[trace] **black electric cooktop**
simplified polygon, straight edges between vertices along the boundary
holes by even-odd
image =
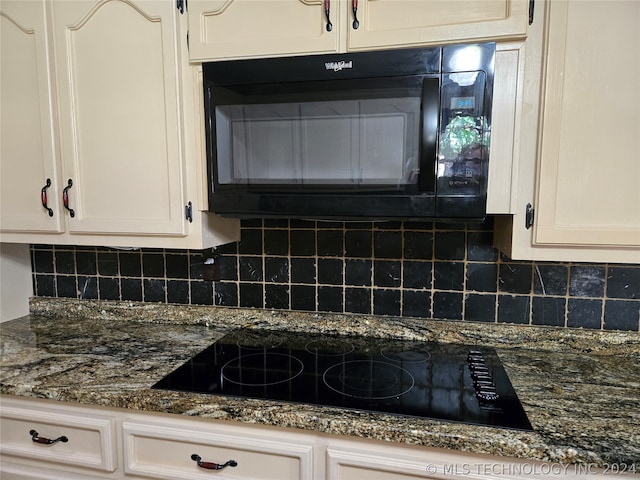
[[[532,428],[496,353],[493,348],[427,342],[261,330],[239,330],[220,339],[155,384],[152,388],[311,404],[511,428],[528,430]]]

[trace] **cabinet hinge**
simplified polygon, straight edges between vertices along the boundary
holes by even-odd
[[[525,217],[525,225],[526,229],[529,229],[533,226],[535,210],[529,202],[526,206]]]
[[[176,7],[181,14],[183,14],[187,7],[187,0],[177,0],[176,3]]]
[[[190,200],[187,205],[185,207],[185,217],[191,224],[193,220],[193,214],[192,203]]]
[[[529,0],[529,25],[532,25],[534,20],[534,14],[535,0]]]

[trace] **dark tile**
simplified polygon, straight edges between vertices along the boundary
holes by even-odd
[[[291,282],[293,283],[316,284],[316,261],[312,258],[291,258]]]
[[[534,293],[541,295],[549,295],[566,296],[567,292],[569,271],[567,265],[558,265],[535,264],[533,277],[534,287]]]
[[[306,311],[316,311],[316,291],[315,286],[293,285],[291,287],[291,307],[293,310]]]
[[[288,230],[264,230],[264,251],[266,255],[288,255],[289,251],[289,240],[288,236],[289,234]]]
[[[96,276],[78,276],[78,298],[83,299],[98,299],[98,282]]]
[[[106,276],[117,276],[119,273],[119,269],[118,254],[115,252],[98,252],[97,254],[98,274]]]
[[[316,225],[316,222],[312,220],[294,219],[290,219],[290,228],[295,229],[315,229]]]
[[[497,292],[497,287],[498,269],[496,263],[475,263],[471,262],[467,264],[466,281],[466,290],[470,291],[485,292]]]
[[[261,228],[263,224],[263,220],[260,218],[253,218],[249,219],[242,219],[241,222],[241,227],[242,229],[249,228]]]
[[[215,248],[216,252],[221,255],[234,255],[238,254],[238,248],[239,242],[231,242],[226,244],[220,245]]]
[[[318,229],[319,230],[323,229],[336,230],[336,229],[340,230],[344,228],[344,224],[343,222],[335,221],[319,221],[315,223]]]
[[[135,301],[143,301],[143,284],[141,278],[121,278],[121,296],[122,300]]]
[[[373,228],[373,222],[369,222],[363,221],[362,222],[356,221],[352,222],[346,221],[348,222],[345,222],[344,226],[346,230],[372,230]]]
[[[420,291],[402,290],[402,315],[406,317],[412,317],[431,318],[431,291]]]
[[[98,282],[99,296],[101,300],[120,300],[120,279],[116,278],[103,277],[99,277]]]
[[[273,257],[265,257],[265,281],[275,283],[284,283],[289,282],[289,262],[287,258]]]
[[[348,230],[345,234],[345,256],[356,258],[370,258],[372,255],[372,232],[369,230]]]
[[[344,251],[343,246],[343,230],[321,230],[317,232],[317,252],[318,256],[343,256]]]
[[[605,283],[606,270],[604,266],[575,265],[570,267],[570,276],[569,295],[577,297],[604,297]]]
[[[214,299],[215,297],[215,305],[235,307],[239,306],[238,284],[231,282],[217,282],[215,285]],[[207,292],[203,292],[204,299],[207,300],[206,296]]]
[[[374,289],[374,298],[373,313],[376,315],[382,315],[399,316],[401,312],[401,290],[378,289]]]
[[[410,231],[403,232],[404,240],[404,259],[418,259],[431,260],[433,257],[433,233],[429,231],[420,232]]]
[[[535,297],[534,295],[532,303],[532,324],[537,325],[547,325],[561,327],[565,327],[566,298],[546,297]]]
[[[526,294],[532,293],[532,265],[528,263],[501,263],[499,266],[499,279],[498,288],[500,292]]]
[[[606,300],[605,304],[604,321],[604,328],[608,330],[627,330],[636,332],[639,330],[640,314],[640,302],[624,300]]]
[[[608,272],[606,293],[608,298],[631,299],[640,299],[640,266],[636,267],[618,267],[610,266]]]
[[[239,287],[240,291],[239,307],[245,307],[264,308],[263,295],[263,288],[262,284],[248,283],[240,283]]]
[[[234,256],[221,256],[216,259],[218,263],[220,271],[220,280],[238,280],[237,258]]]
[[[568,298],[567,315],[567,327],[577,327],[595,329],[600,329],[602,325],[603,307],[603,300],[597,300],[578,298]]]
[[[440,290],[463,290],[464,278],[464,264],[460,262],[434,262],[434,288]]]
[[[60,297],[73,298],[77,298],[78,294],[75,276],[57,275],[56,280],[57,296]]]
[[[466,225],[467,230],[486,231],[493,232],[494,226],[494,218],[491,216],[487,216],[484,220],[467,222]]]
[[[258,229],[241,229],[241,239],[238,246],[238,250],[240,254],[249,254],[262,255],[263,251],[262,236],[262,230]]]
[[[372,285],[372,260],[356,259],[345,259],[345,285],[362,286],[368,286]]]
[[[464,319],[468,321],[490,322],[491,323],[495,322],[496,306],[496,295],[471,294],[467,294],[465,300],[465,310]]]
[[[465,232],[449,231],[445,231],[443,232],[436,232],[434,240],[434,255],[437,260],[464,260],[465,256]]]
[[[76,251],[75,255],[76,259],[76,270],[78,275],[97,275],[97,259],[95,251]]]
[[[175,304],[189,304],[189,280],[167,280],[167,302]]]
[[[166,267],[166,277],[169,278],[181,279],[185,279],[185,280],[189,278],[189,259],[188,255],[184,254],[173,254],[167,253],[165,257]]]
[[[292,256],[314,256],[316,253],[316,242],[315,231],[311,230],[292,230],[290,233],[290,251]]]
[[[146,302],[166,302],[166,284],[164,279],[143,279],[143,300]]]
[[[431,222],[409,221],[404,221],[403,226],[404,230],[432,230],[433,228],[433,223]]]
[[[378,258],[397,259],[402,258],[402,233],[399,231],[378,231],[374,233],[374,257]]]
[[[213,258],[216,256],[212,253],[207,252],[203,252],[199,254],[193,254],[189,255],[189,279],[202,279],[204,274],[204,262],[209,258]],[[220,255],[217,260],[218,261],[223,258],[226,259],[233,259],[231,260],[235,265],[237,257],[233,256],[226,256]],[[236,276],[237,274],[237,268],[236,270]]]
[[[259,282],[263,281],[262,257],[247,257],[241,256],[239,259],[239,274],[241,281],[248,281]]]
[[[146,277],[164,278],[165,273],[164,256],[158,253],[146,253],[146,252],[142,254],[142,264],[143,276]]]
[[[53,251],[47,250],[39,250],[37,249],[33,251],[33,268],[35,273],[54,273],[54,260]]]
[[[51,275],[35,274],[35,291],[34,293],[38,296],[47,296],[52,297],[56,296],[55,285],[55,276]]]
[[[289,309],[289,287],[286,285],[282,285],[267,284],[265,287],[265,308],[282,309]]]
[[[61,274],[76,274],[75,261],[75,256],[73,251],[61,251],[55,250],[55,265],[56,273]]]
[[[463,222],[437,222],[434,224],[434,228],[438,230],[460,230],[464,231],[467,225]]]
[[[342,285],[343,283],[343,263],[342,259],[324,258],[319,258],[317,266],[317,280],[319,284]]]
[[[401,273],[401,261],[374,260],[374,285],[378,287],[400,287],[402,278]]]
[[[531,297],[523,295],[513,295],[503,294],[498,296],[498,322],[503,323],[526,324],[530,324],[531,318]]]
[[[367,288],[345,288],[345,312],[367,314],[371,314],[371,289]]]
[[[204,305],[214,305],[214,283],[209,281],[190,281],[190,292],[191,304]],[[233,290],[233,303],[223,304],[226,306],[237,306],[237,289],[235,284],[221,284],[226,286],[231,285],[229,290]],[[224,291],[224,287],[221,289]]]
[[[268,219],[263,219],[263,226],[266,228],[273,228],[288,229],[289,227],[289,220],[285,218],[284,219],[280,218],[266,218]]]
[[[403,288],[418,289],[427,289],[431,288],[432,278],[432,263],[424,261],[403,261],[403,280],[402,284]]]
[[[120,270],[120,275],[124,277],[142,277],[142,269],[141,256],[140,252],[122,252],[119,254]]]
[[[402,228],[403,222],[401,221],[385,221],[383,222],[377,222],[373,223],[373,228],[376,230],[399,230]]]
[[[462,293],[446,292],[434,292],[433,297],[433,317],[438,319],[457,320],[462,320],[462,313],[463,297]]]
[[[467,232],[467,259],[470,261],[478,261],[495,262],[498,258],[498,251],[493,246],[493,232],[483,232]]]
[[[318,301],[318,311],[329,312],[343,312],[343,307],[342,299],[343,295],[343,289],[338,287],[319,286],[317,291]]]

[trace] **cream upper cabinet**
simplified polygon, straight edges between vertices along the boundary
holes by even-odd
[[[520,174],[518,182],[518,213],[511,219],[499,219],[496,240],[499,247],[516,259],[527,259],[640,263],[640,62],[640,3],[631,1],[589,1],[570,0],[546,2],[546,31],[539,27],[530,33],[527,49],[528,54],[520,145]],[[532,228],[526,229],[526,204],[533,205],[534,218]],[[538,136],[530,132],[537,121]]]
[[[2,2],[2,206],[2,242],[182,248],[204,248],[238,239],[238,222],[205,215],[205,176],[201,136],[199,71],[186,62],[186,18],[180,15],[174,1],[74,0]],[[41,205],[45,191],[50,212]]]
[[[51,4],[60,119],[61,153],[65,176],[61,180],[62,188],[68,188],[69,210],[68,228],[71,232],[98,233],[185,234],[180,141],[177,68],[176,11],[171,1],[146,1],[136,2],[94,0],[90,1],[56,1]]]
[[[529,4],[528,0],[358,0],[347,2],[358,6],[355,18],[350,7],[351,16],[348,28],[348,49],[357,50],[385,47],[417,46],[426,44],[468,42],[481,40],[523,37],[527,31]],[[352,23],[357,16],[358,28]]]
[[[0,229],[21,231],[60,232],[63,228],[60,209],[58,172],[52,118],[54,108],[48,49],[47,29],[43,2],[8,1],[2,0],[0,4],[0,166]],[[40,203],[44,198],[52,216]]]
[[[529,0],[212,0],[189,0],[188,5],[190,36],[190,60],[196,61],[341,52],[374,49],[525,37],[527,30]]]

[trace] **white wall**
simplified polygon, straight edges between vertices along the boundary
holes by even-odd
[[[29,314],[29,297],[33,295],[33,289],[29,248],[29,244],[16,244],[0,243],[0,322],[9,320]]]

